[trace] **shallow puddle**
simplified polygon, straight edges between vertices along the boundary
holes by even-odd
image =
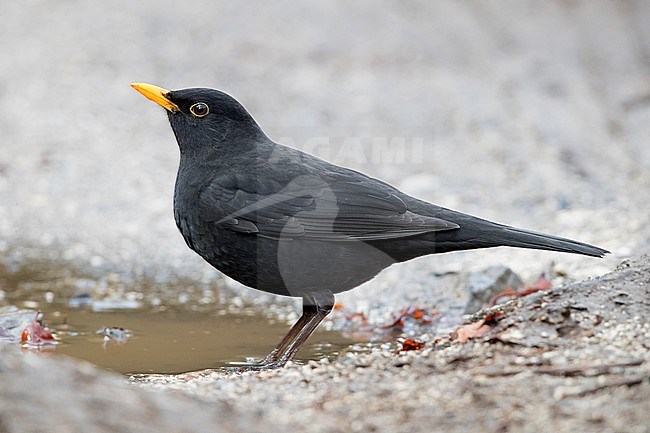
[[[270,319],[264,312],[250,308],[240,308],[235,312],[228,310],[229,302],[209,302],[199,305],[190,303],[197,297],[188,291],[182,294],[190,300],[185,305],[158,301],[159,305],[153,306],[146,301],[147,297],[159,297],[165,288],[137,290],[145,301],[124,300],[113,304],[111,300],[93,295],[93,279],[80,277],[66,268],[57,268],[49,264],[33,264],[13,272],[0,265],[0,307],[10,305],[43,313],[43,323],[54,332],[59,343],[54,346],[28,349],[40,351],[50,356],[66,355],[85,360],[105,369],[125,374],[144,373],[178,373],[226,366],[230,363],[241,363],[250,358],[262,358],[269,353],[288,331],[290,326],[287,322]],[[321,326],[310,338],[296,356],[296,361],[334,357],[354,342],[342,336],[340,332],[323,330]],[[101,330],[113,327],[124,329],[129,335],[123,342],[108,337]],[[22,328],[15,327],[13,338],[19,340]],[[28,312],[21,317],[29,322],[33,316]],[[178,298],[178,285],[174,284],[173,288]],[[149,282],[145,281],[138,287],[145,287]]]
[[[263,358],[288,331],[290,326],[285,323],[277,323],[261,314],[212,314],[188,311],[152,311],[132,310],[96,312],[79,308],[71,308],[65,305],[47,304],[38,308],[43,312],[45,324],[56,331],[59,342],[53,353],[67,355],[86,360],[102,368],[126,374],[137,373],[177,373],[226,366],[230,362],[243,362],[248,357]],[[352,343],[337,332],[323,330],[315,333],[297,354],[296,360],[319,359],[325,357],[333,357]],[[97,334],[104,328],[120,327],[129,332],[130,336],[124,342],[105,337],[103,333]]]

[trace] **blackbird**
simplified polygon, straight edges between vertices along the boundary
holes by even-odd
[[[316,157],[274,142],[265,134],[245,108],[228,94],[210,88],[191,88],[172,91],[148,84],[132,83],[132,87],[149,99],[165,108],[180,149],[180,162],[174,191],[174,215],[177,226],[188,246],[218,270],[247,286],[270,293],[303,298],[303,314],[276,348],[264,359],[247,367],[254,369],[280,368],[289,360],[333,308],[336,294],[353,288],[369,280],[386,267],[424,255],[462,250],[504,246],[566,252],[601,257],[609,251],[581,242],[507,226],[448,209],[411,197],[388,184],[359,172],[329,163]]]

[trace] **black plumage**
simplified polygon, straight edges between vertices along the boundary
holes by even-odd
[[[170,91],[146,84],[133,84],[136,89],[168,110],[169,120],[179,145],[181,156],[174,196],[174,213],[177,225],[188,246],[220,271],[248,286],[275,294],[303,297],[304,315],[281,343],[257,368],[268,368],[283,365],[294,353],[333,306],[334,294],[351,289],[372,278],[385,267],[424,255],[469,249],[508,246],[566,252],[602,257],[606,250],[579,242],[502,225],[448,209],[410,197],[388,184],[356,171],[335,165],[310,155],[274,142],[268,138],[244,107],[227,94],[213,89],[198,88]]]

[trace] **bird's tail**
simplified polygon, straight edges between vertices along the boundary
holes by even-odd
[[[508,226],[499,226],[499,229],[503,231],[499,237],[501,245],[508,246],[532,249],[538,249],[563,252],[581,254],[594,257],[602,257],[610,252],[606,250],[592,245],[560,237],[536,232]]]
[[[402,260],[413,258],[423,254],[430,254],[433,246],[433,253],[444,253],[454,251],[505,246],[580,254],[595,257],[602,257],[610,251],[591,245],[561,237],[514,227],[487,220],[445,208],[436,207],[435,212],[430,213],[435,217],[458,224],[459,228],[438,231],[421,237],[427,242],[419,244],[420,248],[414,248],[415,244],[411,243],[406,251],[400,256]]]

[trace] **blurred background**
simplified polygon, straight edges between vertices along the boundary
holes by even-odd
[[[0,261],[11,271],[28,265],[76,267],[100,279],[109,274],[128,280],[186,278],[192,281],[211,281],[218,274],[187,249],[173,222],[172,194],[179,152],[163,110],[133,91],[128,84],[137,80],[172,89],[194,86],[215,87],[230,93],[246,106],[270,137],[380,178],[426,200],[497,221],[574,238],[610,249],[614,254],[604,261],[557,254],[505,249],[420,258],[418,267],[443,271],[504,264],[531,276],[553,261],[576,278],[604,273],[625,257],[650,250],[650,4],[643,1],[503,1],[481,2],[430,1],[284,2],[195,1],[69,2],[3,2],[0,10]]]
[[[423,0],[289,1],[259,2],[224,0],[0,1],[0,339],[14,342],[0,345],[0,431],[69,431],[83,423],[83,431],[134,431],[169,430],[171,424],[185,431],[249,431],[254,422],[284,431],[404,430],[513,431],[644,431],[648,369],[643,310],[624,291],[648,286],[635,260],[608,302],[588,286],[573,286],[573,294],[592,293],[591,298],[557,295],[548,305],[521,308],[525,318],[502,343],[456,345],[446,352],[435,348],[411,366],[398,351],[398,335],[434,342],[458,328],[476,286],[498,290],[518,279],[495,265],[509,267],[528,284],[554,264],[552,286],[606,273],[626,259],[650,252],[650,2],[645,0]],[[164,110],[131,89],[130,82],[145,82],[172,89],[195,86],[220,88],[240,101],[273,139],[380,178],[427,201],[492,220],[588,242],[613,251],[604,259],[504,248],[429,256],[389,268],[364,286],[336,297],[339,305],[297,355],[296,360],[341,359],[342,363],[292,368],[260,376],[206,376],[204,380],[163,377],[162,389],[188,389],[197,398],[164,401],[165,394],[137,397],[136,389],[83,364],[17,355],[23,330],[34,329],[37,309],[60,343],[34,349],[40,354],[66,354],[121,373],[171,373],[200,370],[267,354],[299,316],[300,303],[244,288],[224,278],[187,248],[173,221],[172,198],[179,153]],[[420,332],[401,325],[395,312],[426,311],[432,318]],[[528,336],[539,330],[552,331],[547,348]],[[354,354],[378,350],[372,368]],[[566,305],[578,298],[574,313]]]

